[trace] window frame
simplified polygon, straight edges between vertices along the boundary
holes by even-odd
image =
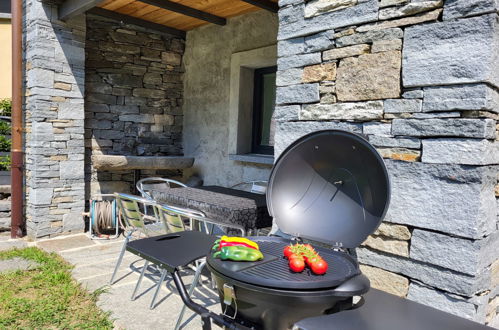
[[[252,133],[251,152],[256,154],[273,155],[274,153],[274,147],[270,146],[262,145],[261,142],[262,129],[263,103],[262,97],[263,93],[263,75],[271,73],[277,73],[277,66],[270,66],[268,67],[259,68],[254,70],[254,81],[253,100]]]

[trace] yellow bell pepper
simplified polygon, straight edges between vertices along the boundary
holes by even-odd
[[[248,245],[253,247],[258,250],[259,250],[259,248],[258,244],[248,239],[241,237],[234,237],[222,236],[221,239],[221,241],[238,243],[238,242],[247,244]]]

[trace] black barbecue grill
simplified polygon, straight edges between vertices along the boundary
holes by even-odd
[[[369,289],[369,281],[360,271],[357,263],[345,250],[356,247],[379,226],[388,207],[390,193],[388,176],[383,161],[372,146],[359,136],[346,132],[330,130],[310,134],[293,143],[279,158],[272,171],[267,196],[270,212],[281,229],[299,242],[303,237],[331,247],[316,247],[320,255],[330,264],[327,274],[319,276],[306,271],[299,273],[290,272],[281,250],[293,240],[277,237],[250,237],[258,243],[265,259],[253,263],[224,261],[212,258],[210,249],[215,238],[200,232],[189,231],[138,240],[127,244],[128,250],[152,262],[171,273],[176,286],[186,306],[201,316],[203,330],[209,330],[213,322],[227,329],[307,329],[384,330],[415,329],[419,330],[489,328],[422,305],[375,290],[365,295],[364,303],[353,306],[353,297],[365,294]],[[222,307],[223,315],[212,312],[191,300],[179,273],[180,267],[206,255],[208,266],[216,279]],[[163,251],[180,251],[173,254]]]
[[[207,264],[216,279],[223,310],[226,316],[233,317],[235,321],[248,327],[270,329],[290,329],[294,323],[307,317],[335,312],[352,306],[352,297],[366,293],[369,289],[369,281],[360,271],[357,262],[348,254],[346,249],[356,247],[379,226],[388,208],[390,192],[388,175],[382,159],[376,151],[367,141],[355,134],[336,130],[330,130],[312,133],[296,141],[282,153],[272,170],[267,191],[267,202],[270,213],[282,231],[297,240],[308,239],[332,247],[328,249],[317,247],[319,254],[327,261],[329,268],[325,275],[314,275],[308,269],[299,274],[289,271],[287,260],[283,258],[283,250],[292,240],[278,237],[250,237],[259,244],[265,260],[250,263],[223,261],[208,256]]]

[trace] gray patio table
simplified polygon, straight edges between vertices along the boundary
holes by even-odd
[[[195,209],[203,212],[207,217],[228,225],[233,224],[237,224],[243,226],[247,232],[272,226],[272,218],[268,212],[265,195],[258,194],[219,186],[203,186],[195,188],[172,188],[165,190],[152,190],[152,197],[159,203]]]

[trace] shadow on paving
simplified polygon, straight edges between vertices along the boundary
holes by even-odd
[[[114,284],[110,286],[109,282],[122,246],[122,239],[105,241],[97,240],[93,241],[85,234],[80,234],[36,242],[36,246],[48,251],[53,251],[59,254],[67,261],[74,265],[72,275],[83,287],[90,291],[102,291],[97,303],[100,308],[110,312],[116,328],[121,329],[173,329],[181,310],[184,305],[173,283],[172,279],[168,276],[162,285],[153,310],[149,308],[156,287],[155,285],[160,276],[160,272],[149,267],[135,300],[131,302],[131,296],[136,284],[143,266],[144,260],[133,254],[126,252],[117,273]],[[216,292],[209,289],[209,282],[204,276],[204,286],[198,286],[193,295],[193,300],[220,314],[219,300]],[[183,320],[182,329],[201,329],[201,319],[190,310],[186,310]],[[189,269],[182,271],[182,277],[188,289],[195,273]],[[217,328],[214,324],[212,328]]]

